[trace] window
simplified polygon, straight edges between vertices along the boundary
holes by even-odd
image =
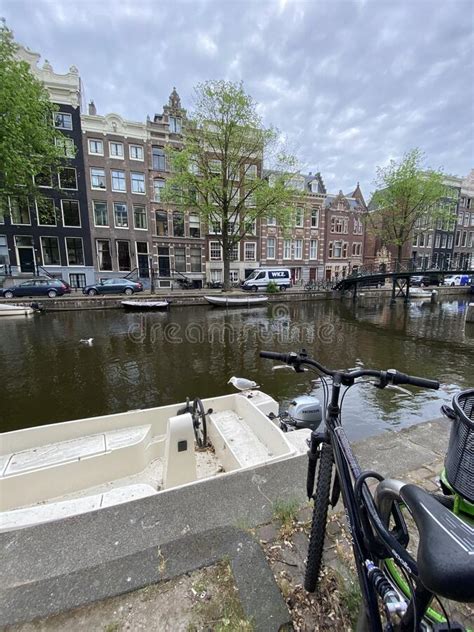
[[[126,190],[125,171],[113,170],[111,171],[112,177],[112,191],[125,192]]]
[[[432,247],[432,240],[433,234],[431,233],[429,233],[427,237],[427,242],[426,246],[430,248]]]
[[[146,230],[147,228],[147,216],[145,207],[140,205],[133,205],[134,227],[135,229]]]
[[[464,227],[470,226],[469,225],[469,213],[466,213],[464,219]]]
[[[418,245],[418,234],[416,233],[414,233],[413,238],[413,244],[411,245],[416,246]]]
[[[295,215],[295,226],[298,227],[303,227],[304,225],[304,209],[300,207],[299,206],[296,210]]]
[[[83,243],[81,238],[77,238],[66,238],[66,248],[68,265],[84,265]]]
[[[99,139],[88,139],[88,148],[89,154],[102,155],[104,154],[103,141]]]
[[[435,238],[435,248],[439,248],[440,246],[441,239],[441,235],[438,233]]]
[[[56,237],[41,237],[41,246],[43,265],[47,266],[54,265],[61,265],[58,238]]]
[[[221,220],[219,219],[213,219],[211,216],[210,220],[210,224],[208,228],[209,232],[209,234],[221,234]]]
[[[447,235],[445,234],[443,234],[441,240],[441,248],[446,248],[447,239]]]
[[[190,213],[189,218],[189,231],[190,237],[200,238],[200,221],[199,216]]]
[[[63,226],[70,227],[80,227],[81,225],[80,215],[79,208],[79,202],[75,200],[61,200],[62,216]]]
[[[233,244],[231,249],[230,256],[230,261],[238,261],[239,259],[239,244],[237,243],[238,244]]]
[[[208,166],[210,174],[215,175],[221,175],[222,164],[220,159],[210,159],[209,162]]]
[[[250,192],[252,193],[246,193],[245,196],[244,205],[247,207],[255,207],[256,205],[255,196],[254,192]]]
[[[54,120],[54,127],[60,129],[73,130],[72,119],[72,115],[68,113],[60,112],[56,112],[53,114]]]
[[[311,210],[311,227],[314,228],[318,228],[319,226],[319,211],[316,207]]]
[[[98,265],[99,270],[104,271],[112,271],[112,261],[110,247],[110,240],[96,240],[97,255]]]
[[[90,169],[91,181],[91,188],[96,189],[105,190],[106,188],[105,170],[102,168],[93,167]]]
[[[128,220],[128,212],[127,205],[123,203],[114,203],[114,217],[115,227],[120,228],[128,228],[129,225]]]
[[[134,160],[143,161],[144,154],[143,151],[143,146],[139,145],[130,145],[129,148],[129,153],[130,159]]]
[[[247,261],[256,261],[256,243],[254,242],[245,242],[244,249],[244,260]]]
[[[116,158],[123,159],[124,155],[124,152],[123,143],[119,142],[109,142],[109,156],[112,158]]]
[[[31,224],[28,199],[25,197],[17,198],[13,196],[10,200],[10,205],[11,223],[19,225],[29,225]]]
[[[132,193],[145,194],[145,177],[143,173],[131,172],[131,189]]]
[[[331,242],[329,246],[329,257],[336,258],[341,258],[342,254],[342,243],[341,241],[337,241],[335,242]]]
[[[156,202],[160,202],[161,200],[161,191],[164,187],[165,185],[165,181],[160,179],[155,179],[153,185],[154,183],[154,201]]]
[[[347,223],[348,225],[347,219],[339,217],[332,217],[331,220],[331,232],[340,233],[340,234],[345,233],[347,234],[348,230],[347,229]]]
[[[55,204],[53,199],[43,197],[36,200],[37,218],[38,225],[45,226],[56,226],[57,222],[56,217],[56,209]]]
[[[86,275],[83,273],[70,273],[69,276],[69,283],[72,288],[82,288],[86,287]]]
[[[420,247],[424,247],[425,245],[425,237],[424,233],[420,233],[419,238],[419,245]]]
[[[318,241],[315,239],[311,239],[310,242],[310,247],[309,258],[312,259],[317,259],[318,255]]]
[[[462,247],[465,247],[467,242],[467,233],[465,230],[462,235]]]
[[[190,254],[191,272],[201,272],[202,268],[202,255],[201,248],[197,247],[190,247]]]
[[[275,226],[277,225],[276,218],[274,217],[268,217],[267,220],[267,225],[270,226]]]
[[[449,236],[448,234],[447,247],[449,249],[451,249],[453,245],[453,236],[451,233]]]
[[[184,237],[184,214],[179,211],[173,211],[173,236],[178,237]]]
[[[129,241],[116,240],[118,271],[129,271],[131,268],[130,245]]]
[[[220,242],[213,241],[209,242],[210,254],[210,260],[219,261],[222,259],[221,251],[221,247],[219,243]]]
[[[348,245],[345,241],[343,244],[342,258],[347,258],[348,249]]]
[[[52,179],[52,173],[50,169],[46,169],[46,170],[42,172],[35,175],[34,180],[37,187],[46,188],[52,188],[53,184]]]
[[[168,236],[168,213],[163,210],[159,210],[155,212],[156,224],[156,236]]]
[[[93,201],[94,222],[95,226],[109,226],[107,203],[105,202]]]
[[[152,147],[152,165],[153,169],[158,171],[165,172],[166,170],[166,158],[164,150],[160,147]]]
[[[256,179],[257,177],[257,165],[253,164],[245,164],[244,167],[244,177],[248,179]]]
[[[363,232],[363,225],[361,220],[357,218],[354,218],[354,222],[353,231],[354,234],[362,234]]]
[[[169,116],[169,128],[170,132],[175,133],[181,133],[181,118],[173,116]]]
[[[284,247],[283,258],[286,259],[291,259],[291,240],[287,239],[286,239],[284,241]]]
[[[302,249],[303,241],[299,239],[294,241],[294,258],[297,259],[301,259],[302,257]]]
[[[362,252],[362,244],[359,242],[355,243],[353,243],[352,248],[352,256],[356,256],[360,257]]]
[[[77,179],[76,168],[66,167],[60,170],[58,174],[59,180],[59,187],[63,189],[77,190]]]
[[[186,254],[185,247],[174,247],[174,253],[175,271],[180,273],[186,272]]]
[[[247,219],[245,222],[245,233],[251,235],[256,235],[256,219]]]
[[[159,277],[170,277],[170,266],[169,247],[158,247],[158,257]]]
[[[56,138],[55,141],[56,146],[62,151],[65,157],[70,158],[74,158],[76,154],[76,150],[75,145],[73,139],[66,137],[61,138]]]
[[[275,259],[275,238],[268,238],[267,241],[267,258],[270,259]]]

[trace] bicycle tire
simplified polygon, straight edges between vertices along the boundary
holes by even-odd
[[[328,444],[324,444],[321,451],[318,470],[318,476],[314,504],[306,567],[304,585],[307,592],[315,592],[318,584],[321,566],[326,531],[333,463],[332,447]]]

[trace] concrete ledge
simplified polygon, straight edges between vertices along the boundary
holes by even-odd
[[[247,533],[236,528],[226,527],[183,537],[158,547],[152,547],[124,557],[102,563],[98,560],[94,566],[69,573],[2,590],[1,616],[3,624],[10,625],[52,615],[103,599],[113,594],[123,594],[163,580],[168,580],[183,574],[215,563],[224,558],[229,559],[246,617],[252,621],[256,630],[263,632],[272,632],[280,629],[290,622],[290,615],[261,549],[257,542]]]

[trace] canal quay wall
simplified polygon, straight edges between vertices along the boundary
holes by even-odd
[[[62,520],[0,534],[0,548],[3,560],[3,580],[0,589],[0,625],[16,624],[64,612],[89,604],[98,609],[104,599],[135,591],[146,586],[174,578],[224,559],[231,564],[247,618],[256,617],[256,630],[280,629],[278,625],[269,625],[258,615],[263,602],[271,604],[269,616],[285,619],[285,608],[261,548],[279,532],[275,520],[275,503],[297,501],[308,517],[311,513],[305,497],[307,457],[303,456],[212,479],[205,482]],[[390,430],[352,445],[363,469],[374,469],[385,475],[420,484],[429,490],[436,489],[436,479],[443,466],[450,426],[448,420],[436,419],[397,431]],[[301,565],[288,562],[297,571],[299,584],[308,543],[306,539],[301,543]],[[335,544],[331,527],[326,552],[330,556]],[[82,611],[70,614],[72,624]]]
[[[209,306],[204,296],[223,296],[222,290],[173,290],[159,292],[152,294],[145,292],[128,297],[123,295],[105,296],[96,296],[92,297],[76,294],[67,295],[57,298],[39,297],[24,299],[1,299],[1,302],[27,306],[33,302],[38,302],[45,311],[67,311],[117,309],[122,307],[121,301],[132,298],[136,301],[156,299],[169,301],[170,306]],[[308,292],[293,288],[288,291],[275,294],[268,294],[269,303],[301,302],[342,299],[353,300],[349,293],[344,295],[337,291]],[[458,297],[463,297],[470,294],[470,287],[436,287],[437,300],[454,299]],[[386,287],[375,289],[361,288],[357,297],[358,301],[370,298],[390,298],[392,293],[391,287]],[[223,295],[230,297],[251,297],[256,295],[247,292],[233,291]],[[397,297],[397,302],[404,299]]]

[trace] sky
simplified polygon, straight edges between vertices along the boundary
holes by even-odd
[[[329,192],[351,192],[359,181],[366,199],[375,188],[376,169],[402,157],[410,148],[419,147],[426,155],[426,167],[443,168],[445,172],[465,177],[474,166],[474,0],[241,0],[98,0],[0,0],[0,12],[18,41],[49,60],[56,72],[66,72],[71,64],[78,67],[83,83],[84,102],[94,99],[99,115],[115,112],[128,119],[141,121],[161,111],[175,85],[185,108],[192,109],[194,85],[209,79],[243,80],[246,91],[254,98],[265,125],[277,127],[305,173],[320,171]]]

